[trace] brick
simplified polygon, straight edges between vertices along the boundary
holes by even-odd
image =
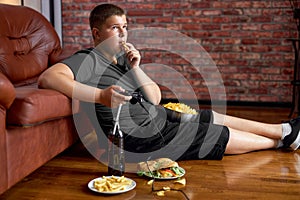
[[[224,59],[239,59],[240,57],[240,55],[235,53],[224,53],[220,56]]]
[[[229,23],[231,21],[230,17],[226,16],[221,16],[223,17],[213,17],[212,22],[215,23]]]
[[[221,30],[221,26],[218,24],[204,24],[206,25],[202,25],[202,29],[205,30]]]
[[[241,15],[242,16],[233,16],[231,22],[234,23],[249,23],[251,19],[249,16],[245,16]]]
[[[261,71],[263,74],[279,74],[280,73],[280,69],[272,67],[269,68],[265,67],[266,68],[262,68]],[[272,82],[272,84],[277,84],[273,82]]]
[[[182,24],[182,28],[185,30],[201,30],[201,28],[202,30],[201,25],[197,26],[194,25],[196,24]]]
[[[241,26],[241,29],[247,31],[256,31],[260,30],[260,25],[258,24],[245,24]]]
[[[160,16],[164,15],[162,13],[162,11],[156,10],[134,10],[126,12],[128,13],[128,16],[153,16],[151,17],[156,16]]]
[[[187,10],[182,10],[181,13],[182,16],[193,17],[197,16],[201,16],[202,15],[202,11],[198,10],[191,9]]]
[[[210,8],[211,6],[212,5],[208,2],[200,2],[196,3],[192,3],[191,6],[193,8]]]
[[[156,18],[154,21],[158,23],[172,23],[173,19],[172,17],[159,17],[161,18]]]
[[[244,12],[240,9],[226,9],[222,11],[222,14],[225,15],[240,15]]]
[[[163,15],[164,16],[170,16],[177,17],[175,16],[179,17],[182,16],[181,11],[179,10],[164,10]]]
[[[256,45],[258,46],[255,46],[251,47],[251,52],[255,52],[258,53],[259,52],[264,53],[268,52],[272,50],[273,49],[268,46]]]
[[[208,16],[212,16],[221,15],[222,13],[222,11],[220,10],[205,10],[201,13],[203,13],[203,15]]]
[[[173,22],[176,23],[184,23],[182,24],[187,23],[191,23],[192,22],[192,18],[190,17],[175,17],[174,19],[173,17]]]
[[[211,7],[220,9],[231,8],[232,8],[232,6],[231,2],[219,1],[211,1]]]
[[[267,31],[276,30],[281,30],[282,29],[282,25],[280,24],[263,24],[261,27],[262,30],[269,30]]]
[[[212,36],[215,37],[224,37],[224,38],[232,36],[231,35],[231,34],[227,32],[223,31],[216,31],[214,32],[213,32]]]
[[[254,38],[255,39],[249,38],[245,38],[247,39],[242,39],[241,42],[241,44],[246,45],[248,45],[253,44],[251,45],[255,44],[258,44],[258,39]]]
[[[260,40],[262,46],[263,45],[280,45],[280,41],[276,39],[271,38],[269,39],[264,39]]]
[[[251,8],[252,4],[252,2],[250,1],[235,1],[237,2],[232,2],[232,7],[237,8]]]
[[[232,37],[237,38],[248,38],[252,36],[252,33],[248,32],[250,31],[245,31],[239,30],[241,31],[236,31],[231,33]]]
[[[249,93],[252,94],[267,94],[268,93],[268,89],[264,88],[257,88],[253,89],[249,89]]]
[[[143,24],[145,24],[152,23],[154,19],[150,18],[146,17],[148,18],[144,17],[142,18],[138,18],[136,19],[136,23]]]
[[[210,17],[206,17],[200,16],[196,18],[192,18],[192,22],[195,23],[202,23],[200,24],[205,23],[211,23],[211,21],[212,21]]]
[[[267,15],[264,16],[252,17],[251,22],[254,23],[263,23],[272,22],[272,17],[270,16],[265,16]]]
[[[261,54],[257,53],[245,53],[241,55],[242,60],[243,59],[247,59],[245,60],[249,59],[256,60],[257,59],[261,59]]]

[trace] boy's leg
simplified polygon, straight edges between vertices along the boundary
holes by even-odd
[[[250,134],[254,134],[259,136],[263,136],[270,139],[278,140],[282,140],[283,146],[286,147],[290,147],[294,150],[298,149],[300,145],[300,117],[296,118],[284,123],[280,124],[271,124],[254,121],[226,115],[220,114],[213,111],[214,119],[214,123],[218,124],[222,124],[232,129],[238,130],[241,132],[247,132]]]
[[[229,127],[230,136],[229,134],[229,139],[225,152],[225,154],[240,154],[258,150],[262,150],[267,149],[276,148],[279,140],[273,139],[266,137],[238,130],[230,128]]]
[[[214,123],[223,125],[236,130],[240,130],[242,132],[246,132],[258,135],[264,136],[270,138],[279,140],[282,136],[282,124],[269,124],[241,118],[236,117],[227,115],[225,115],[215,112],[213,112],[214,116]]]

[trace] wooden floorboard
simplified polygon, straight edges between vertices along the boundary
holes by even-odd
[[[267,150],[240,155],[230,156],[225,156],[222,161],[210,161],[206,160],[192,161],[182,161],[178,163],[187,171],[185,177],[187,182],[186,186],[181,188],[190,199],[268,199],[299,199],[300,195],[300,149],[294,152],[287,150]],[[147,183],[148,179],[144,177],[140,177],[133,173],[126,173],[126,176],[131,178],[138,183],[135,189],[124,194],[108,196],[96,194],[88,189],[87,183],[94,178],[101,176],[106,175],[106,166],[102,164],[89,153],[80,142],[56,157],[34,172],[0,196],[0,199],[10,200],[29,199],[103,199],[101,198],[113,199],[184,199],[182,195],[178,192],[167,192],[165,197],[159,197],[154,193],[151,192],[151,188]],[[275,123],[288,119],[289,108],[243,107],[231,107],[226,108],[228,113],[237,116],[243,116],[247,118],[266,122]],[[172,187],[176,187],[172,181],[159,181],[155,183],[155,187],[159,188],[167,185]],[[135,164],[130,163],[126,167],[134,172]],[[95,155],[100,152],[91,152]],[[95,145],[92,141],[89,145]]]

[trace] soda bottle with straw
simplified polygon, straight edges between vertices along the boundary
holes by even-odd
[[[120,104],[118,108],[117,116],[114,120],[114,126],[112,130],[110,132],[108,136],[108,175],[121,176],[122,176],[125,170],[125,164],[124,145],[123,133],[120,129],[119,120],[122,104]]]

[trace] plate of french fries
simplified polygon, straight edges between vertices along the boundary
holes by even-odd
[[[136,182],[129,178],[127,178],[123,176],[104,176],[93,179],[88,184],[89,189],[95,192],[101,193],[104,194],[116,194],[128,192],[136,187]]]

